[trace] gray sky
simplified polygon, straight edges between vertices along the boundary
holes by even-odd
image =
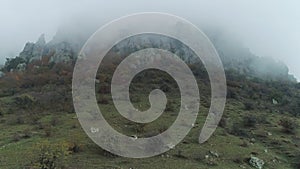
[[[271,56],[286,63],[290,69],[290,73],[300,79],[300,47],[300,1],[296,0],[290,0],[286,1],[282,0],[162,0],[122,0],[56,0],[0,0],[0,19],[1,23],[0,32],[0,63],[4,62],[6,57],[12,57],[17,55],[22,49],[27,41],[35,41],[42,33],[46,33],[46,39],[50,40],[57,30],[59,26],[69,21],[78,19],[80,15],[87,16],[99,15],[103,23],[127,14],[139,12],[166,12],[186,18],[197,25],[201,21],[205,20],[220,26],[233,33],[255,54],[261,56]]]

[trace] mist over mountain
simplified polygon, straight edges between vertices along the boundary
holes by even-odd
[[[293,76],[289,74],[289,69],[284,63],[269,57],[265,57],[257,56],[250,51],[239,39],[222,29],[217,27],[207,25],[202,28],[214,45],[218,52],[226,71],[234,71],[239,74],[246,75],[251,78],[257,78],[269,80],[279,80],[296,82],[296,80]],[[23,60],[20,64],[26,63],[27,64],[37,60],[47,60],[47,62],[54,62],[54,63],[75,61],[80,50],[89,37],[99,28],[100,24],[95,24],[94,22],[84,21],[79,22],[73,22],[59,28],[54,37],[47,44],[44,35],[41,35],[35,43],[30,42],[26,43],[24,49],[20,52],[19,57]],[[195,55],[192,50],[177,40],[167,37],[155,35],[144,35],[140,36],[135,36],[124,40],[115,46],[113,50],[121,56],[125,56],[135,51],[149,47],[153,47],[168,50],[178,55],[184,60],[188,62],[195,62]],[[16,65],[10,69],[17,69],[19,64],[14,64]]]

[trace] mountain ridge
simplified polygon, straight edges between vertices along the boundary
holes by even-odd
[[[251,53],[249,49],[245,47],[237,40],[229,36],[226,32],[216,31],[216,29],[206,28],[204,31],[215,47],[219,54],[221,60],[226,71],[235,71],[240,74],[249,76],[249,78],[257,78],[271,80],[279,80],[297,82],[294,76],[289,74],[289,68],[282,62],[277,61],[272,58],[256,56],[255,54]],[[53,39],[46,44],[44,35],[43,33],[35,43],[27,42],[24,48],[19,55],[23,63],[27,64],[37,60],[41,60],[46,57],[49,63],[70,62],[76,61],[80,50],[84,44],[94,31],[93,26],[85,26],[90,28],[89,29],[83,28],[75,28],[74,30],[68,29],[59,29]],[[124,40],[115,46],[113,50],[117,52],[120,55],[126,55],[130,52],[133,52],[150,46],[167,50],[179,55],[183,55],[181,58],[186,61],[192,61],[195,56],[192,50],[180,42],[171,38],[160,36],[152,36],[146,35],[144,36],[137,36]],[[12,59],[8,59],[6,65],[8,65]],[[12,69],[16,69],[19,65],[14,65]]]

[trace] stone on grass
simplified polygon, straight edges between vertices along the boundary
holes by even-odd
[[[265,163],[264,162],[264,161],[256,157],[251,157],[249,161],[249,164],[253,167],[257,168],[258,169],[262,169]]]

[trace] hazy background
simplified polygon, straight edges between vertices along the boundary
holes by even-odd
[[[6,57],[13,57],[17,56],[24,46],[27,41],[36,41],[40,34],[45,33],[47,41],[51,40],[58,28],[66,23],[82,19],[83,17],[92,18],[97,14],[98,22],[104,23],[124,15],[139,12],[166,12],[183,17],[198,25],[204,21],[221,27],[239,39],[255,54],[259,56],[271,56],[284,62],[288,65],[290,72],[300,79],[300,40],[300,1],[296,0],[291,0],[287,1],[281,0],[182,0],[145,0],[112,0],[108,1],[100,0],[30,0],[23,1],[17,0],[0,0],[0,64],[4,63]]]

